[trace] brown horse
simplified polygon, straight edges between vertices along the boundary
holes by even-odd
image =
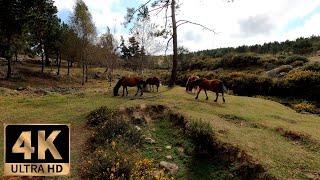
[[[123,97],[126,89],[126,95],[128,95],[128,91],[127,87],[132,87],[137,86],[137,91],[135,95],[136,96],[140,89],[141,94],[139,95],[142,96],[143,94],[143,88],[142,88],[145,83],[142,78],[138,77],[122,77],[117,83],[114,88],[114,96],[119,96],[118,91],[122,85],[123,89],[123,91],[122,95]]]
[[[192,82],[198,79],[200,79],[199,76],[195,76],[193,75],[189,77],[186,84],[186,91],[189,92],[191,91],[191,93],[194,88],[195,90],[196,91],[198,87],[196,86],[192,87],[190,86],[190,82]]]
[[[161,80],[157,77],[150,77],[152,78],[148,78],[145,83],[144,85],[144,89],[149,83],[150,87],[150,92],[152,88],[153,92],[154,90],[154,86],[158,87],[157,88],[157,93],[159,88],[159,87],[161,84]]]
[[[205,78],[201,78],[190,82],[190,86],[192,87],[199,86],[199,89],[196,97],[194,98],[197,99],[198,99],[198,96],[202,89],[205,91],[206,96],[206,100],[208,100],[207,90],[211,91],[216,93],[216,99],[213,101],[217,102],[218,98],[218,93],[221,93],[222,95],[223,102],[225,102],[224,95],[224,91],[226,91],[226,87],[224,85],[222,81],[214,79],[215,80],[208,80]]]

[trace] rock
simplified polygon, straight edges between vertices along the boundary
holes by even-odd
[[[167,146],[164,148],[168,149],[172,149],[172,146]]]
[[[169,155],[165,157],[167,158],[165,159],[171,160],[174,158],[170,155]]]
[[[184,148],[183,147],[179,147],[177,148],[179,153],[184,153]]]
[[[156,143],[155,140],[149,137],[145,138],[146,142],[150,144],[155,144]]]
[[[287,75],[287,73],[286,72],[282,72],[277,76],[279,77],[283,77]]]
[[[172,174],[173,174],[177,173],[179,169],[178,165],[177,165],[174,163],[170,163],[165,161],[161,161],[160,163],[160,167],[162,167],[167,170]]]
[[[144,117],[140,114],[138,113],[134,113],[132,116],[132,123],[137,125],[144,124],[146,123],[144,122],[146,122]]]
[[[279,77],[281,73],[287,73],[293,69],[294,68],[290,65],[283,65],[277,68],[275,68],[271,70],[266,72],[266,75],[270,77]]]
[[[15,90],[20,91],[26,90],[26,87],[19,87]]]
[[[94,75],[94,79],[100,79],[102,77],[102,73],[98,72],[97,71]]]
[[[139,126],[135,126],[135,128],[139,131],[141,131],[141,128]]]
[[[160,178],[165,176],[165,174],[163,170],[162,170],[157,170],[153,172],[152,175],[154,179],[162,179]]]

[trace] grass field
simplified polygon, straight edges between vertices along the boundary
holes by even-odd
[[[76,169],[81,148],[86,139],[87,130],[85,127],[85,117],[89,112],[102,106],[107,106],[113,108],[134,106],[144,104],[163,104],[175,111],[180,113],[190,120],[201,120],[209,122],[212,126],[216,136],[219,141],[231,144],[246,152],[256,162],[265,167],[270,175],[280,179],[295,178],[320,178],[320,116],[305,114],[300,114],[291,109],[273,101],[257,98],[226,95],[226,103],[222,103],[220,98],[217,103],[213,102],[214,98],[212,93],[209,94],[209,101],[205,100],[204,94],[200,95],[199,100],[195,100],[193,94],[186,93],[183,88],[177,87],[170,89],[162,87],[160,93],[145,93],[142,98],[133,96],[135,89],[129,91],[130,97],[112,97],[111,88],[107,86],[105,81],[96,80],[92,80],[87,85],[72,93],[63,95],[59,93],[49,93],[45,95],[37,95],[33,93],[25,93],[21,92],[7,93],[4,90],[0,91],[0,119],[2,123],[70,123],[72,127],[71,145],[72,157],[72,177],[76,177],[77,173]],[[0,157],[2,160],[3,143],[4,142],[0,141]],[[0,132],[1,139],[3,136],[3,128]]]

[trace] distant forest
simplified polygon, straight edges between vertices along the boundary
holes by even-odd
[[[320,50],[320,36],[310,36],[312,37],[304,38],[299,38],[293,41],[289,41],[289,40],[282,42],[276,42],[278,41],[273,42],[265,43],[261,45],[258,44],[249,46],[245,45],[234,48],[233,47],[213,49],[209,50],[203,50],[195,52],[191,52],[192,55],[197,56],[198,56],[221,57],[227,54],[234,53],[246,53],[269,54],[294,54],[305,55],[315,53]]]

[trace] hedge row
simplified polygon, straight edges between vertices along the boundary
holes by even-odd
[[[295,55],[287,57],[286,56],[270,57],[260,57],[254,54],[229,54],[221,58],[213,59],[202,57],[204,58],[199,59],[195,59],[190,61],[189,64],[183,64],[181,65],[182,71],[193,70],[214,70],[220,68],[226,68],[224,69],[230,68],[234,69],[239,68],[244,69],[242,68],[253,67],[264,67],[268,69],[272,68],[276,66],[283,65],[293,65],[294,67],[301,66],[308,62],[309,61],[306,57],[302,56]]]
[[[258,74],[254,74],[243,72],[234,72],[225,74],[212,72],[204,74],[199,73],[198,76],[210,79],[219,79],[224,82],[228,89],[232,90],[234,94],[239,95],[247,96],[262,95],[270,96],[291,97],[296,97],[316,100],[320,100],[320,73],[314,71],[296,70],[289,73],[282,78],[272,78],[262,75]],[[177,79],[176,84],[183,86],[185,86],[187,79],[190,74],[179,72]]]

